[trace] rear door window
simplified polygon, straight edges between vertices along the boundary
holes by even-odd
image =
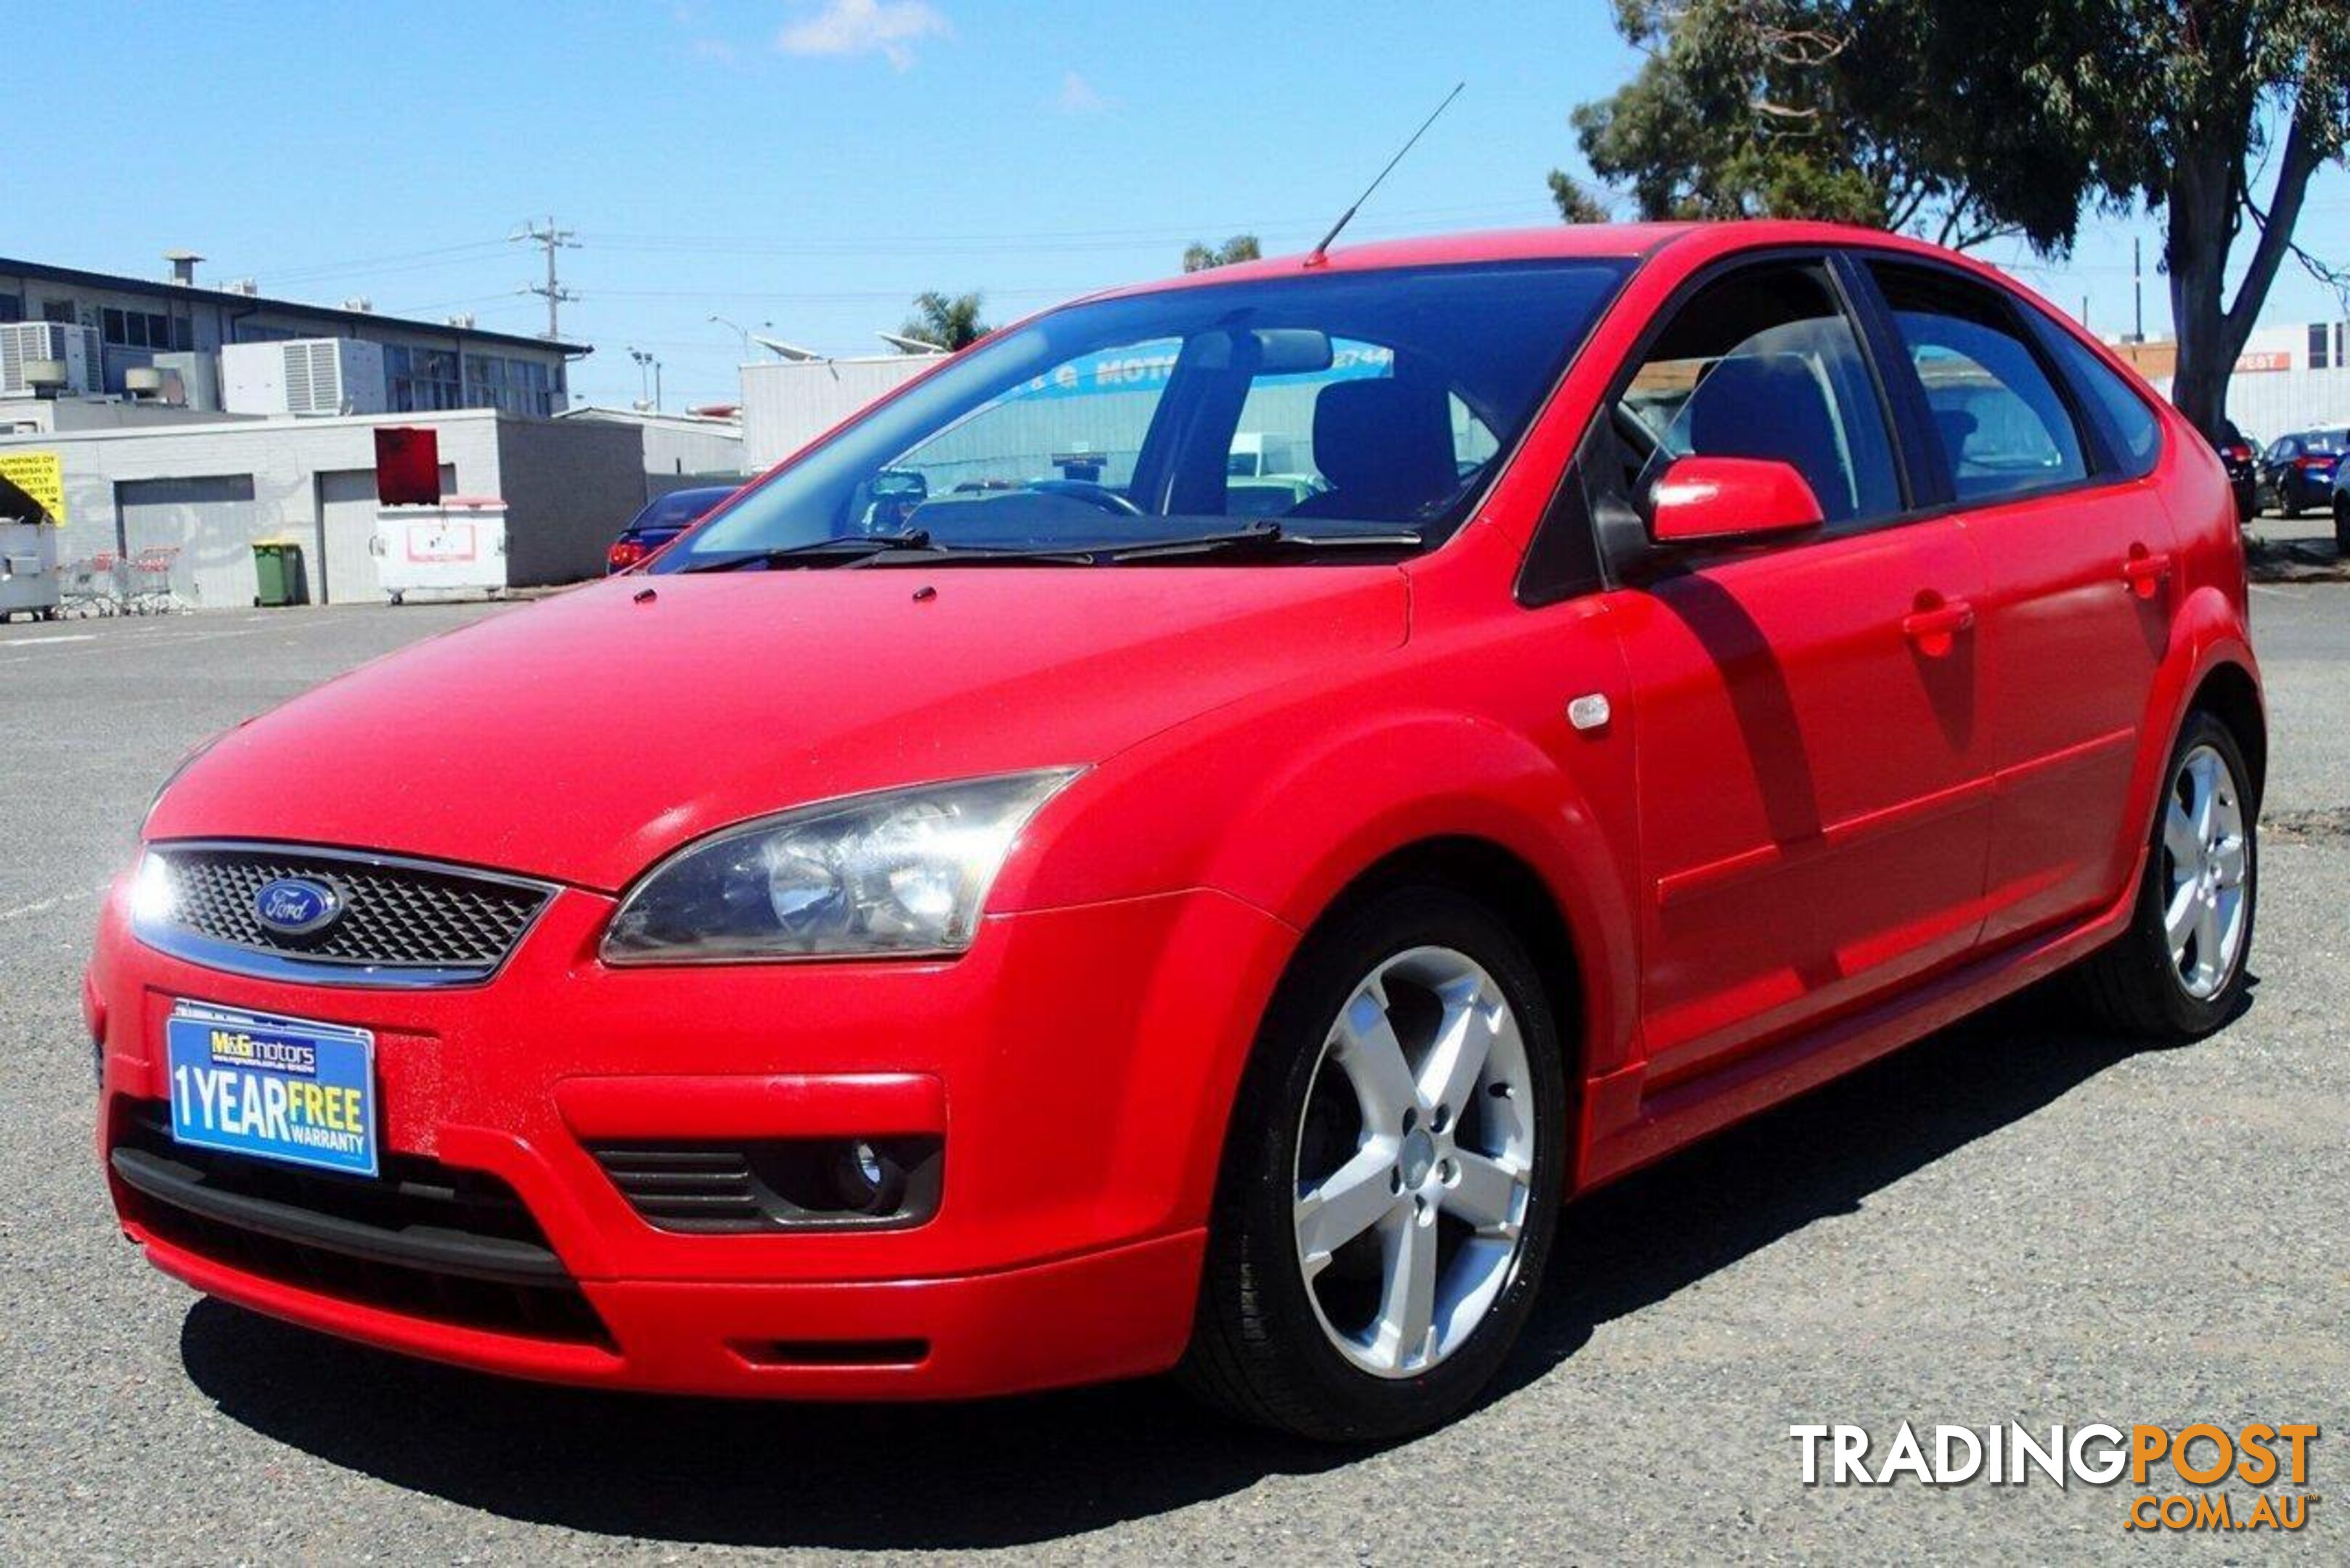
[[[1980,504],[2076,483],[2088,477],[2088,462],[2079,430],[2063,397],[2003,300],[1981,286],[1924,268],[1874,262],[1871,265],[1925,398],[1943,472],[1957,501]]]

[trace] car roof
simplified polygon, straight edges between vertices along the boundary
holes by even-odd
[[[1520,261],[1647,258],[1679,244],[1710,242],[1722,250],[1747,250],[1779,245],[1854,245],[1908,252],[1991,272],[1972,259],[1910,237],[1859,225],[1790,220],[1742,220],[1738,221],[1556,224],[1542,227],[1462,233],[1336,244],[1318,260],[1307,252],[1239,263],[1154,281],[1113,287],[1086,297],[1095,299],[1178,288],[1208,286],[1310,274],[1321,275],[1418,266]]]

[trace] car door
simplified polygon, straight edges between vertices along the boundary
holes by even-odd
[[[1964,527],[1952,519],[1903,521],[1909,504],[1877,379],[1836,277],[1822,258],[1752,263],[1708,282],[1674,312],[1645,349],[1606,417],[1619,455],[1594,507],[1617,582],[1608,606],[1627,655],[1638,747],[1644,1030],[1652,1088],[1711,1069],[1844,1007],[1884,992],[1970,947],[1979,925],[1990,804],[1980,697],[1981,633],[1971,618],[1982,576]],[[1794,465],[1820,502],[1825,526],[1788,543],[1666,552],[1649,542],[1641,523],[1648,493],[1680,455],[1776,459]]]
[[[2121,817],[2158,666],[2168,645],[2174,582],[2171,524],[2151,479],[2153,431],[2134,452],[2097,410],[2098,387],[2086,378],[2112,375],[2089,354],[2068,372],[2054,326],[2036,330],[2017,302],[1992,286],[1940,266],[1877,260],[1869,266],[1901,347],[1897,373],[1927,410],[1930,452],[1920,476],[1965,518],[1988,578],[1979,603],[1989,744],[1995,787],[1984,937],[1993,940],[2111,902],[2130,873],[2143,826]]]
[[[2258,499],[2261,504],[2281,507],[2286,504],[2285,487],[2290,471],[2301,453],[2301,444],[2295,437],[2287,434],[2273,442],[2261,459],[2258,472]]]

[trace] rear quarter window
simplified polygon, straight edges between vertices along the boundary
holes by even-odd
[[[2052,327],[2044,331],[2063,372],[2074,388],[2078,403],[2103,417],[2117,477],[2138,478],[2152,470],[2160,448],[2160,421],[2155,413],[2119,375],[2070,333]]]

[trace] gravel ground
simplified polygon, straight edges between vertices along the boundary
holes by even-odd
[[[2316,1507],[2300,1536],[2131,1536],[2126,1487],[1804,1488],[1786,1428],[1794,1421],[1964,1423],[2319,1421],[2332,1437],[2350,1386],[2350,1288],[2343,1243],[2350,1187],[2350,981],[2344,978],[2350,833],[2350,586],[2264,587],[2255,603],[2274,712],[2274,777],[2253,1005],[2232,1027],[2198,1048],[2147,1052],[2078,1030],[2043,1000],[2016,1002],[1619,1185],[1572,1211],[1551,1286],[1499,1397],[1448,1431],[1367,1456],[1305,1448],[1226,1428],[1152,1385],[954,1408],[839,1408],[712,1405],[549,1390],[403,1362],[201,1301],[146,1267],[110,1226],[90,1145],[89,1070],[73,1000],[99,883],[121,858],[147,794],[184,747],[242,715],[402,642],[499,609],[319,610],[0,629],[0,742],[9,795],[0,824],[0,1562],[664,1560],[777,1548],[908,1556],[1002,1549],[1048,1561],[1124,1560],[2096,1560],[2133,1548],[2168,1559],[2344,1561],[2350,1541],[2334,1492],[2339,1438],[2314,1447]]]

